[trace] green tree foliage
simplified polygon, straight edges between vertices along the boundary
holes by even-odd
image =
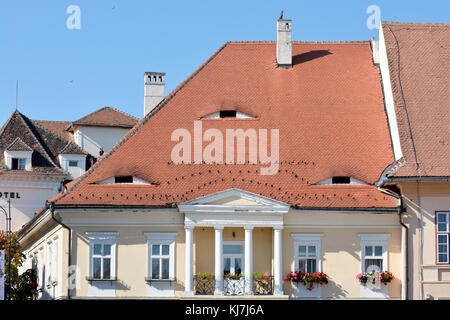
[[[27,270],[20,275],[18,269],[23,263],[26,257],[22,252],[16,233],[12,233],[11,236],[11,291],[12,299],[17,300],[21,300],[32,299],[37,286],[36,281],[36,274],[34,270],[30,269]],[[5,298],[8,294],[9,282],[9,263],[8,265],[9,257],[9,234],[4,231],[0,231],[0,250],[4,250],[5,254]]]

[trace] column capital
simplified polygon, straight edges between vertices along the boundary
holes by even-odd
[[[245,228],[243,229],[248,230],[253,230],[254,228],[254,226],[248,225],[243,227]]]
[[[196,226],[186,225],[183,227],[187,230],[193,230],[195,227]]]
[[[217,230],[221,230],[221,232],[224,228],[224,226],[219,226],[221,225],[217,226],[214,226],[214,229]]]
[[[276,230],[283,230],[284,228],[284,226],[273,226],[273,229]]]

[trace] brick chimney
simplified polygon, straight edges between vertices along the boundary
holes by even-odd
[[[162,101],[164,97],[165,77],[165,73],[153,72],[144,72],[144,91],[145,89],[144,98],[144,117],[151,111]]]
[[[292,26],[292,20],[288,19],[283,19],[282,16],[277,21],[277,63],[278,67],[287,68],[292,68],[292,34],[291,30]]]

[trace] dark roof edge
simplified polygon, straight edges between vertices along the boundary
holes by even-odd
[[[436,176],[413,176],[409,177],[396,177],[392,178],[386,177],[388,178],[383,178],[383,182],[413,182],[417,181],[428,182],[446,182],[450,181],[450,176],[444,176],[440,177]]]
[[[450,27],[450,23],[429,22],[409,22],[391,21],[381,21],[382,24],[390,24],[409,25],[426,26],[430,25],[437,26],[445,26]]]

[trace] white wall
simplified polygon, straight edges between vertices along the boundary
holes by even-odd
[[[128,128],[108,127],[80,126],[78,126],[75,130],[74,134],[76,143],[85,151],[89,153],[94,157],[98,157],[100,149],[102,146],[105,153],[111,149],[129,130]]]

